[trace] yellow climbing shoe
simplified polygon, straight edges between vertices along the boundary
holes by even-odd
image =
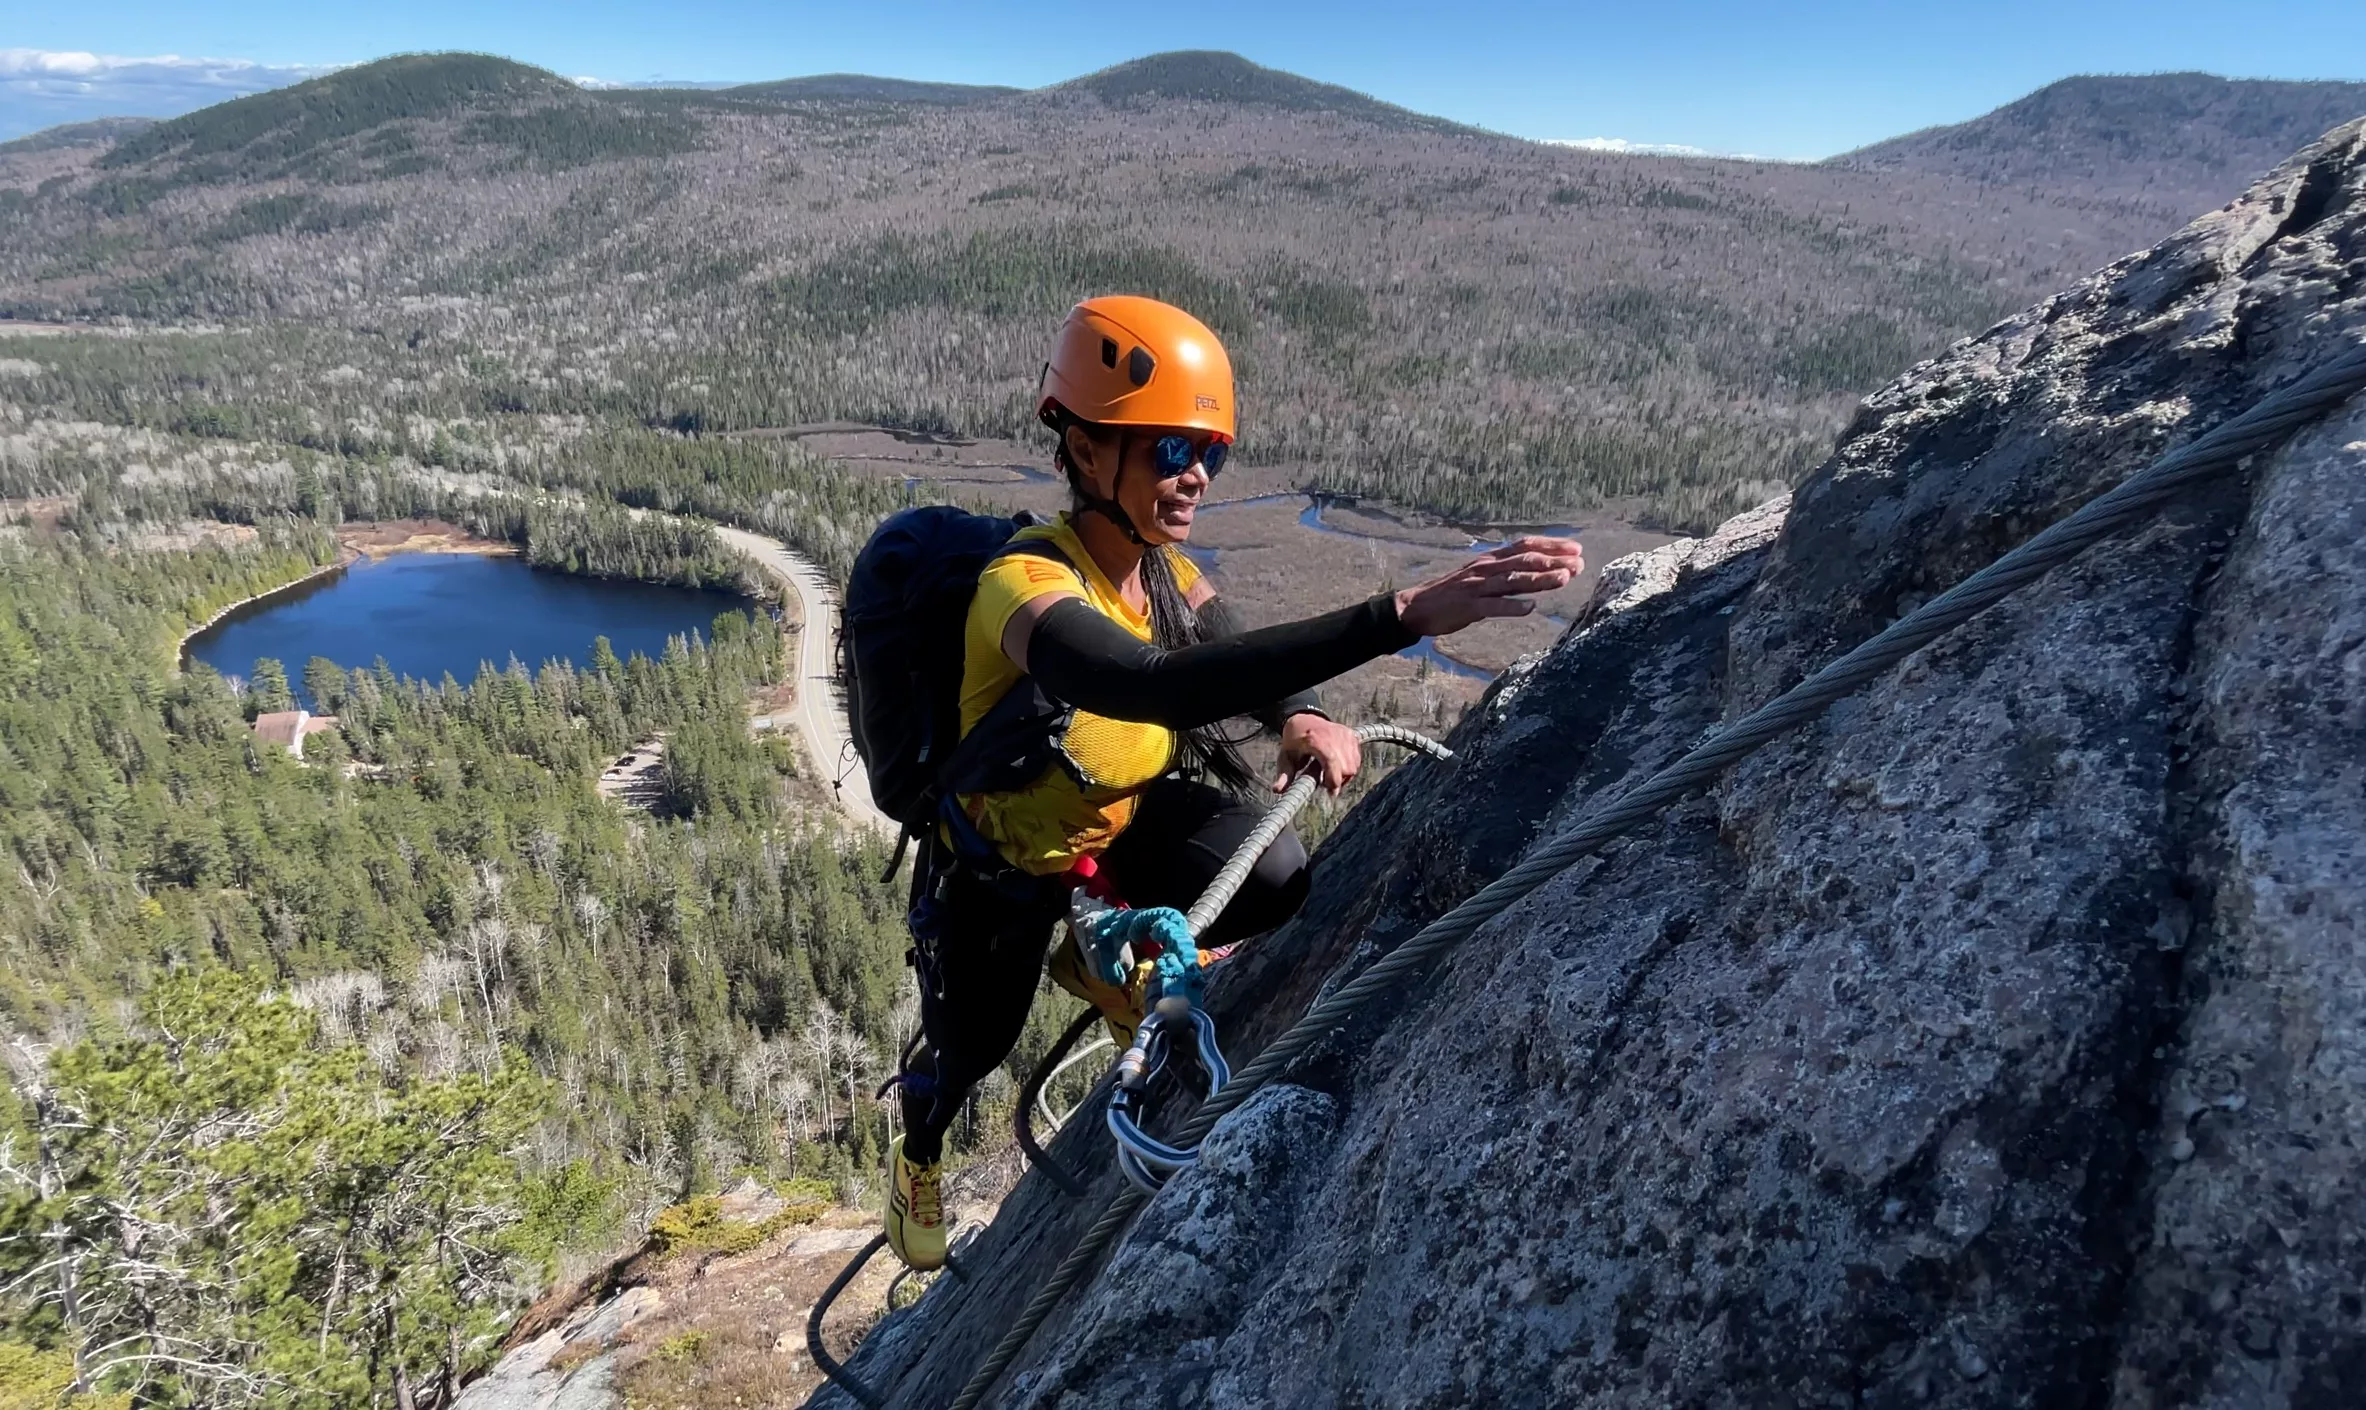
[[[1057,944],[1048,966],[1048,975],[1058,987],[1089,1003],[1100,1011],[1111,1038],[1121,1050],[1130,1046],[1144,1014],[1139,987],[1132,990],[1107,983],[1089,973],[1082,961],[1078,944],[1071,932]]]
[[[907,1266],[922,1272],[942,1267],[947,1251],[940,1185],[940,1163],[917,1164],[904,1158],[904,1138],[898,1136],[890,1147],[894,1175],[885,1215],[885,1230],[890,1247]]]

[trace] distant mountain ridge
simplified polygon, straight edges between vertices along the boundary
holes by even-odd
[[[69,148],[112,144],[154,125],[157,120],[149,118],[109,116],[57,125],[0,144],[0,154],[25,154]]]
[[[1010,96],[1026,91],[1017,87],[932,82],[849,73],[833,73],[727,86],[719,91],[730,96],[798,100],[843,100],[941,105],[960,105]]]
[[[347,137],[382,122],[462,117],[490,106],[569,107],[588,114],[636,100],[694,111],[720,103],[857,103],[938,107],[971,105],[1036,95],[1088,96],[1118,106],[1158,100],[1218,102],[1304,112],[1328,112],[1393,128],[1468,132],[1476,129],[1391,104],[1358,91],[1266,67],[1227,51],[1178,51],[1147,56],[1039,89],[926,81],[852,73],[832,73],[739,84],[586,83],[495,55],[453,52],[396,55],[166,119],[110,118],[44,129],[7,145],[18,152],[120,139],[124,144],[106,160],[109,166],[137,165],[165,157],[204,158],[247,148],[268,135],[290,152]]]
[[[1348,88],[1261,66],[1233,52],[1207,50],[1160,53],[1120,64],[1037,91],[1088,94],[1117,105],[1152,99],[1252,104],[1293,110],[1330,112],[1394,127],[1415,127],[1443,131],[1478,131],[1443,118],[1417,113]]]
[[[1921,130],[1833,157],[1826,164],[1865,170],[1905,170],[1966,177],[2002,184],[2078,185],[2090,195],[2131,197],[2161,202],[2187,214],[2225,203],[2290,152],[2366,111],[2366,83],[2226,79],[2200,72],[2129,76],[2081,76],[2064,79],[1968,122]]]
[[[835,72],[742,84],[644,84],[587,86],[546,70],[484,53],[401,54],[165,120],[109,118],[46,129],[0,147],[17,153],[117,141],[108,166],[136,165],[167,156],[202,157],[250,147],[267,133],[290,152],[348,136],[382,122],[460,117],[495,107],[575,111],[596,127],[614,127],[619,110],[671,115],[662,138],[636,141],[595,133],[588,149],[638,145],[672,150],[688,144],[696,126],[686,116],[722,105],[852,103],[921,107],[969,106],[1038,97],[1085,96],[1122,108],[1157,101],[1205,102],[1333,114],[1393,129],[1473,133],[1481,130],[1216,50],[1156,53],[1035,90]],[[2095,196],[2136,198],[2174,209],[2177,219],[2230,198],[2287,152],[2366,110],[2366,82],[2229,79],[2199,73],[2069,77],[1965,123],[1928,128],[1843,153],[1824,164],[1857,170],[1907,170],[2011,185],[2036,183]]]

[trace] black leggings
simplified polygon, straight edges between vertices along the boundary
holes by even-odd
[[[1045,879],[1039,897],[1013,900],[966,872],[956,871],[947,884],[945,919],[937,947],[937,985],[922,984],[921,1020],[925,1042],[912,1070],[934,1080],[903,1092],[907,1155],[922,1162],[940,1157],[942,1138],[970,1089],[1007,1058],[1024,1029],[1036,993],[1054,923],[1065,914],[1067,890],[1058,879]],[[1203,783],[1168,777],[1146,790],[1133,820],[1099,860],[1120,897],[1135,907],[1189,908],[1256,825],[1264,809]],[[1220,946],[1273,929],[1295,914],[1309,890],[1308,860],[1302,844],[1286,829],[1261,855],[1246,883],[1201,939],[1202,946]]]

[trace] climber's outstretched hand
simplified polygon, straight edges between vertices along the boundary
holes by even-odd
[[[1398,618],[1405,627],[1423,636],[1447,635],[1486,618],[1523,616],[1536,609],[1531,595],[1563,588],[1584,570],[1583,548],[1577,540],[1527,536],[1498,547],[1438,577],[1396,594]]]

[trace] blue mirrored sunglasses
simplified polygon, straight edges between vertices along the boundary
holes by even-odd
[[[1195,463],[1200,464],[1206,476],[1212,479],[1220,472],[1228,456],[1228,442],[1212,438],[1203,443],[1181,434],[1169,434],[1157,438],[1152,445],[1155,466],[1163,479],[1181,475]]]

